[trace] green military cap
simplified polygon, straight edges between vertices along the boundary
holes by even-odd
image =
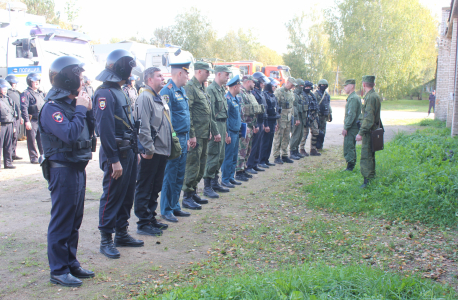
[[[203,70],[214,71],[210,66],[208,63],[200,61],[194,63],[194,69],[197,70]]]
[[[294,86],[297,86],[297,83],[295,79],[296,78],[290,77],[288,78],[288,82],[292,83]]]
[[[355,79],[349,79],[345,81],[344,86],[352,84],[355,85],[356,83]]]
[[[296,79],[296,81],[297,85],[304,86],[305,85],[305,81],[301,79]]]
[[[231,71],[227,66],[223,65],[219,65],[214,68],[215,73],[224,72],[232,73],[231,72]]]
[[[373,83],[371,84],[375,83],[375,76],[367,75],[366,75],[362,77],[362,82],[369,83]]]
[[[255,83],[256,83],[259,81],[256,79],[251,75],[244,75],[242,79],[243,82],[251,80],[252,81]]]
[[[328,81],[326,79],[322,79],[318,81],[318,85],[328,85]]]

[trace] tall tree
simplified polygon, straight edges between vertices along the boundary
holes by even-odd
[[[60,14],[59,12],[55,13],[55,4],[54,0],[21,0],[21,2],[25,3],[27,6],[27,13],[35,15],[38,15],[45,16],[46,20],[47,23],[59,25]]]
[[[165,27],[155,28],[153,36],[150,40],[150,43],[156,46],[157,47],[165,47],[166,44],[175,44],[174,27],[175,26],[169,26]]]

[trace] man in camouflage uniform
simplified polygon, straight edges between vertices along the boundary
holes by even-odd
[[[213,126],[211,132],[213,138],[208,143],[207,161],[204,176],[204,195],[210,198],[219,198],[219,195],[215,192],[229,192],[229,189],[219,185],[218,174],[225,157],[225,143],[221,141],[222,138],[226,138],[226,122],[228,115],[227,101],[225,97],[226,92],[225,89],[231,70],[226,66],[215,66],[215,80],[208,86],[207,91],[210,98],[212,111],[211,117]]]
[[[375,152],[372,152],[371,145],[371,131],[377,129],[381,124],[380,118],[381,104],[381,97],[374,91],[375,81],[375,76],[367,76],[363,76],[363,86],[365,93],[364,100],[362,104],[361,120],[361,126],[358,134],[356,137],[356,141],[362,141],[361,156],[360,165],[361,173],[364,178],[364,182],[361,186],[361,188],[365,188],[368,184],[376,175],[375,168]]]
[[[317,100],[315,96],[312,92],[313,87],[313,83],[309,81],[305,81],[304,86],[304,95],[306,104],[307,118],[305,122],[304,129],[304,136],[301,142],[301,147],[305,147],[305,143],[309,133],[309,129],[312,136],[311,143],[310,156],[318,156],[322,155],[317,150],[316,146],[319,133],[319,129],[318,104]]]
[[[274,155],[275,159],[274,163],[280,164],[284,162],[289,163],[294,163],[288,156],[287,150],[290,139],[291,127],[292,107],[294,100],[294,95],[292,89],[297,85],[296,81],[293,77],[289,77],[287,82],[280,88],[276,90],[274,94],[278,101],[279,106],[282,108],[281,117],[278,121],[278,129],[275,133],[274,140]]]
[[[295,98],[293,104],[294,125],[292,127],[292,133],[290,143],[290,158],[297,160],[301,158],[305,157],[305,155],[300,154],[298,150],[299,145],[302,139],[304,125],[303,120],[303,114],[306,114],[303,111],[303,106],[305,101],[303,94],[302,96],[304,84],[305,82],[301,79],[296,79],[297,85],[294,91],[294,96]]]
[[[190,126],[189,137],[189,144],[190,148],[187,153],[185,176],[184,183],[182,189],[184,193],[183,200],[187,203],[193,202],[192,209],[201,209],[201,206],[194,201],[192,196],[197,190],[197,185],[202,178],[205,170],[207,158],[207,148],[210,132],[212,126],[211,121],[211,106],[210,99],[206,91],[204,84],[210,74],[211,69],[208,63],[202,62],[196,62],[194,65],[195,74],[191,80],[185,85],[185,92],[189,99]],[[187,208],[183,203],[183,207]]]
[[[254,88],[255,84],[257,81],[253,76],[249,75],[245,75],[242,80],[243,82],[241,92],[238,96],[241,107],[242,114],[241,116],[242,122],[247,124],[246,134],[245,138],[241,137],[239,140],[239,146],[238,159],[236,167],[236,173],[243,172],[247,167],[247,161],[250,154],[251,153],[252,139],[253,134],[259,133],[259,127],[257,126],[257,122],[256,115],[263,112],[255,97],[251,92]]]
[[[342,134],[344,137],[344,157],[347,163],[346,171],[353,171],[356,163],[357,157],[355,146],[357,144],[355,139],[359,129],[359,120],[361,112],[361,99],[355,92],[355,79],[350,79],[345,81],[344,88],[345,92],[349,95],[346,101],[345,109],[344,128]]]
[[[320,138],[323,140],[318,143],[317,148],[319,150],[323,148],[324,139],[326,134],[326,126],[327,122],[332,122],[332,109],[330,105],[330,95],[326,90],[328,87],[328,83],[326,79],[321,79],[318,83],[318,87],[314,94],[317,99],[319,107],[319,131],[322,131]]]

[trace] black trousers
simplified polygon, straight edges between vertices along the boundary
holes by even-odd
[[[152,159],[147,159],[141,158],[139,165],[135,193],[135,201],[134,208],[135,214],[139,219],[137,225],[139,228],[150,223],[154,219],[157,214],[156,211],[158,204],[157,200],[162,188],[164,173],[167,162],[167,156],[163,155],[154,154]]]
[[[272,148],[275,132],[276,120],[272,120],[274,121],[268,121],[268,125],[270,129],[270,133],[265,133],[267,132],[263,131],[261,146],[260,155],[260,162],[261,164],[265,164],[269,162],[269,158],[271,154],[272,150]]]
[[[15,120],[13,123],[13,127],[12,144],[12,155],[15,156],[16,156],[16,151],[19,134],[20,126],[20,120]]]
[[[0,134],[0,160],[2,156],[2,149],[3,151],[3,162],[4,166],[11,165],[12,163],[12,153],[13,153],[12,149],[13,123],[1,123]]]
[[[429,104],[428,114],[430,114],[431,110],[432,107],[433,111],[434,113],[435,111],[435,101],[430,101]]]
[[[259,164],[259,160],[261,145],[262,135],[265,129],[261,126],[259,126],[259,131],[255,135],[253,132],[252,143],[252,147],[250,155],[247,162],[247,169],[253,168]]]
[[[32,130],[26,130],[27,142],[28,150],[31,163],[33,161],[37,161],[38,157],[37,150],[35,146],[35,140],[36,140],[38,148],[40,155],[44,154],[43,153],[43,149],[41,141],[41,136],[39,131],[38,130],[38,120],[34,119],[29,122],[31,122]]]

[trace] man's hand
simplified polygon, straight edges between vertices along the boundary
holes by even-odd
[[[24,123],[24,121],[21,117],[20,119],[20,124],[23,125]]]
[[[357,133],[356,140],[357,141],[361,141],[362,140],[362,136],[361,136],[358,134]]]
[[[268,133],[270,132],[270,127],[266,126],[264,129],[265,132]]]
[[[299,126],[300,125],[300,121],[298,120],[295,121],[295,126]]]
[[[142,158],[150,160],[148,159],[152,159],[154,154],[150,155],[147,155],[142,153],[142,155],[141,153]]]
[[[29,121],[25,123],[26,129],[27,130],[32,130],[31,122]]]
[[[259,132],[259,127],[255,127],[253,130],[253,133],[256,134]]]
[[[345,137],[347,134],[347,130],[344,129],[342,132],[342,135]]]
[[[76,98],[76,106],[80,105],[86,107],[88,109],[91,102],[89,97],[86,93],[81,90]]]
[[[208,140],[211,140],[212,139],[212,135],[210,131]]]
[[[117,180],[118,178],[122,176],[123,169],[120,162],[119,161],[117,162],[112,164],[112,175],[111,175],[113,179]]]
[[[188,141],[189,146],[190,144],[190,147],[195,148],[197,141],[196,142],[196,137],[192,137],[194,138],[190,138]]]
[[[221,135],[219,134],[215,136],[214,139],[215,142],[221,142]]]
[[[277,122],[275,129],[275,131],[278,131],[279,127],[279,124]]]
[[[231,140],[230,136],[226,136],[225,140],[226,144],[230,144],[231,142]]]

